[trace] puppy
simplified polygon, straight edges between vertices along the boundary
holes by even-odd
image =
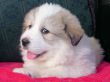
[[[66,9],[56,4],[49,4],[47,3],[31,10],[27,14],[24,19],[23,28],[23,32],[20,39],[20,43],[21,49],[20,47],[21,52],[24,62],[23,68],[17,68],[12,71],[16,72],[21,73],[28,75],[29,75],[34,78],[39,77],[58,77],[60,78],[69,77],[78,78],[76,77],[86,76],[90,74],[92,74],[96,72],[96,66],[99,65],[102,59],[102,55],[103,51],[99,44],[97,40],[92,37],[90,38],[87,36],[81,26],[79,21],[77,17]]]

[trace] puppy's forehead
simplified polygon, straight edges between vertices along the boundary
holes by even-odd
[[[41,5],[39,8],[38,13],[36,10],[36,16],[37,18],[35,19],[41,20],[45,18],[53,15],[60,11],[60,10],[63,8],[58,5],[54,4],[43,4],[45,5]]]

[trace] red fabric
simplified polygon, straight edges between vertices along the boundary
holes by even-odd
[[[42,78],[32,78],[26,75],[21,74],[17,73],[14,73],[12,72],[13,68],[17,68],[22,67],[22,64],[24,63],[11,63],[7,62],[5,63],[0,63],[0,82],[110,82],[110,63],[104,62],[97,68],[97,72],[98,73],[94,74],[91,75],[78,78],[58,78],[54,77]]]

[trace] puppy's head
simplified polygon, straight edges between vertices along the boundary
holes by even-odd
[[[23,32],[21,36],[20,43],[22,50],[26,50],[29,55],[28,54],[28,58],[34,59],[37,58],[37,59],[40,58],[47,56],[51,52],[53,52],[53,54],[59,52],[60,49],[60,52],[63,48],[72,46],[76,46],[79,42],[81,38],[82,37],[84,32],[76,16],[71,14],[69,11],[63,8],[58,5],[52,4],[45,4],[41,6],[33,9],[27,13],[27,14],[24,19],[23,28]],[[54,53],[54,50],[58,50],[56,51]],[[33,57],[32,55],[33,53]]]

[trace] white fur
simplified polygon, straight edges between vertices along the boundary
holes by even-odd
[[[61,39],[58,37],[51,35],[49,37],[53,36],[52,41],[54,44],[51,45],[51,44],[45,41],[40,31],[40,28],[43,27],[44,18],[46,21],[46,18],[54,15],[58,12],[62,10],[65,10],[65,12],[69,12],[69,11],[63,8],[58,5],[52,4],[48,4],[46,3],[39,7],[39,10],[35,13],[33,21],[33,25],[31,29],[28,29],[22,34],[21,39],[25,38],[26,37],[30,39],[31,44],[29,44],[28,50],[34,53],[39,54],[43,52],[44,51],[48,51],[48,53],[43,55],[42,57],[31,60],[30,61],[27,57],[27,50],[23,49],[22,43],[21,45],[20,43],[21,47],[24,63],[22,70],[17,68],[18,69],[14,69],[14,72],[19,72],[25,74],[29,74],[33,77],[49,77],[53,76],[58,77],[72,77],[76,78],[77,77],[84,76],[95,73],[96,71],[96,66],[101,63],[100,62],[102,58],[102,55],[101,55],[103,51],[100,46],[98,42],[92,37],[93,38],[89,38],[84,32],[83,36],[77,46],[73,46],[71,43],[70,45],[68,40],[67,43],[62,39]],[[75,20],[74,18],[75,24],[77,23],[80,27],[79,21],[76,19]],[[62,26],[60,25],[60,27],[64,27]],[[50,24],[49,24],[47,25],[52,25]],[[54,20],[53,22],[55,22]]]

